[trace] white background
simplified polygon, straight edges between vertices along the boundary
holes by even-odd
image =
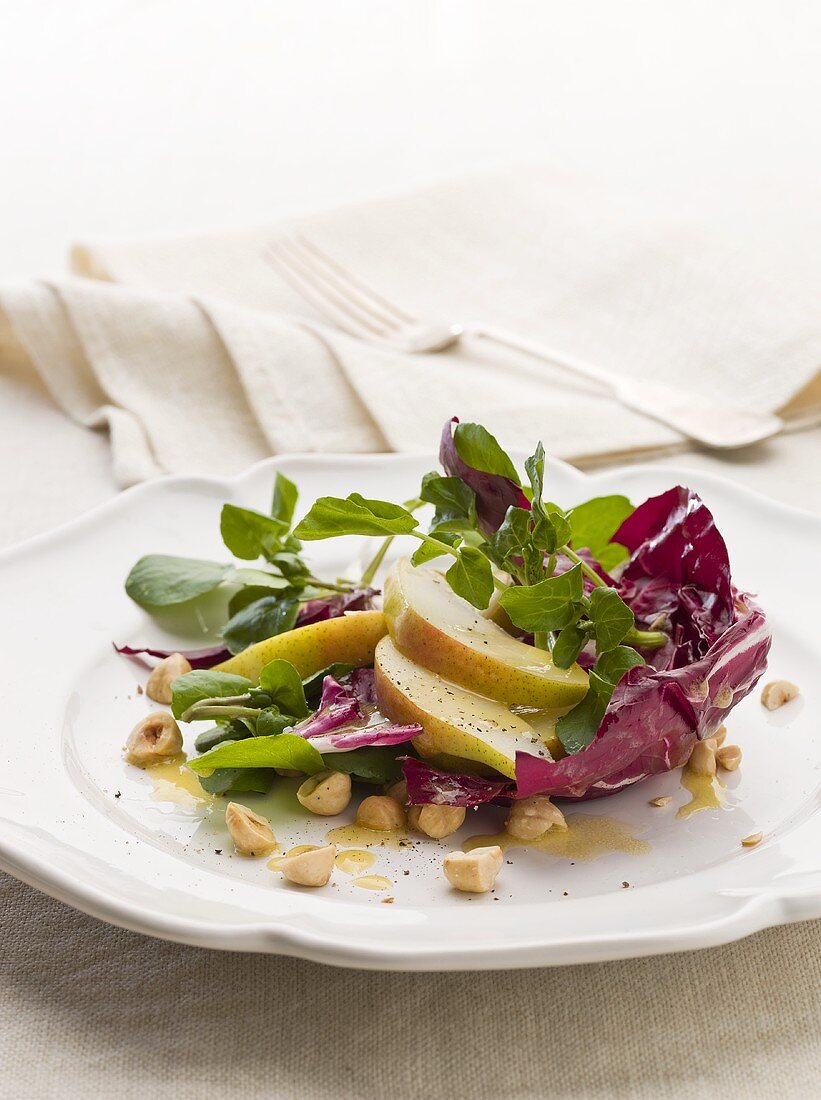
[[[461,172],[514,160],[544,159],[561,167],[655,179],[693,179],[694,191],[714,186],[730,195],[775,184],[786,203],[801,189],[817,193],[820,176],[821,6],[817,3],[701,0],[689,3],[512,0],[0,0],[0,279],[60,273],[70,241],[140,237],[260,223],[280,215],[398,190]]]

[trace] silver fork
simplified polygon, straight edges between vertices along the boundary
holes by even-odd
[[[418,354],[438,352],[457,344],[464,335],[485,339],[554,365],[592,381],[624,405],[654,419],[711,449],[736,449],[772,437],[784,428],[784,422],[775,414],[756,414],[717,402],[684,386],[680,389],[655,381],[614,378],[598,367],[496,328],[475,324],[466,325],[424,320],[392,303],[302,235],[272,241],[262,255],[303,298],[337,328],[355,338],[403,352]]]

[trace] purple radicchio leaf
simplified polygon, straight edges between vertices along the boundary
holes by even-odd
[[[372,708],[376,706],[377,702],[375,686],[375,676],[373,668],[359,668],[354,670],[349,674],[348,681],[355,697],[362,708]]]
[[[659,671],[645,665],[631,669],[617,687],[594,740],[580,752],[552,762],[523,752],[516,755],[517,798],[539,793],[577,799],[610,794],[654,774],[670,770],[685,763],[696,739],[710,736],[726,718],[733,707],[751,691],[765,669],[771,636],[764,613],[752,604],[742,606],[744,613],[727,629],[703,657],[684,668]]]
[[[409,805],[435,804],[469,808],[492,801],[511,789],[512,785],[508,779],[490,780],[467,774],[455,774],[439,770],[416,758],[406,757],[403,761],[403,773],[407,784]]]
[[[494,532],[500,527],[509,507],[531,508],[529,501],[515,481],[507,477],[478,470],[464,462],[458,453],[453,436],[453,425],[459,424],[459,419],[455,416],[444,425],[440,446],[440,462],[447,475],[460,478],[476,493],[476,508],[479,525],[486,534]]]
[[[322,754],[347,751],[364,747],[388,747],[405,743],[422,734],[422,728],[419,724],[405,725],[384,724],[374,725],[351,729],[347,729],[320,737],[311,737],[311,744]]]
[[[301,607],[296,622],[296,628],[344,615],[348,611],[371,610],[373,603],[373,598],[379,592],[371,587],[338,594],[325,598],[319,598],[306,601]]]
[[[174,654],[179,653],[187,659],[191,665],[192,669],[207,669],[231,657],[231,652],[222,645],[193,650],[168,649],[145,647],[118,646],[112,643],[119,654],[134,658],[147,667],[153,667],[153,663],[145,658],[151,657],[159,659],[163,659]]]
[[[316,713],[294,726],[290,733],[309,739],[319,752],[340,752],[362,747],[378,747],[398,745],[411,740],[423,733],[420,725],[397,725],[385,721],[374,723],[369,722],[370,700],[373,694],[373,670],[355,670],[344,684],[329,675],[324,678],[321,700]]]
[[[697,494],[681,486],[644,501],[613,535],[613,540],[627,547],[632,553],[619,582],[619,593],[632,609],[638,625],[646,628],[661,622],[671,638],[669,645],[645,657],[657,668],[681,668],[703,656],[734,621],[734,597],[727,546],[716,527],[712,514]]]
[[[329,675],[324,678],[321,699],[316,712],[293,727],[291,731],[295,735],[310,739],[331,733],[358,721],[364,721],[364,716],[350,685],[343,685]]]

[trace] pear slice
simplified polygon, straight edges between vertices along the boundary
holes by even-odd
[[[397,562],[386,581],[384,611],[391,637],[399,650],[418,664],[476,693],[504,703],[549,710],[557,715],[566,712],[585,696],[589,678],[577,664],[563,670],[554,666],[550,654],[513,638],[502,628],[453,592],[443,575],[431,569],[414,568],[407,558]]]
[[[547,746],[533,726],[501,703],[482,697],[444,680],[435,673],[416,664],[398,650],[390,638],[386,636],[376,646],[375,673],[377,701],[380,712],[393,721],[402,724],[419,723],[423,728],[423,734],[412,742],[421,756],[436,759],[460,758],[486,765],[511,778],[515,778],[515,755],[518,750],[552,759]]]
[[[359,667],[373,664],[376,644],[388,631],[382,611],[372,610],[353,612],[285,632],[257,643],[217,666],[217,670],[242,675],[256,682],[262,668],[274,659],[284,659],[293,664],[302,677],[307,677],[336,662],[349,664]]]

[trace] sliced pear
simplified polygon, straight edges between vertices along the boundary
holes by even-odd
[[[501,703],[482,697],[444,680],[435,673],[416,664],[398,650],[390,638],[386,636],[376,647],[375,670],[376,691],[379,711],[393,721],[403,724],[419,723],[425,732],[412,742],[420,755],[433,760],[460,758],[487,766],[511,778],[515,778],[515,753],[524,751],[550,759],[551,755],[547,745],[533,726]]]
[[[336,662],[349,664],[360,667],[373,664],[376,644],[388,631],[382,611],[373,610],[353,612],[285,632],[255,644],[216,667],[220,671],[238,674],[256,681],[262,668],[274,659],[284,659],[293,664],[302,677],[307,677]]]
[[[549,710],[558,715],[570,709],[585,696],[588,685],[587,675],[577,664],[563,670],[554,666],[550,654],[519,641],[452,591],[443,575],[433,570],[413,567],[407,559],[401,559],[386,579],[384,611],[391,637],[399,650],[417,663],[466,688],[500,702]]]

